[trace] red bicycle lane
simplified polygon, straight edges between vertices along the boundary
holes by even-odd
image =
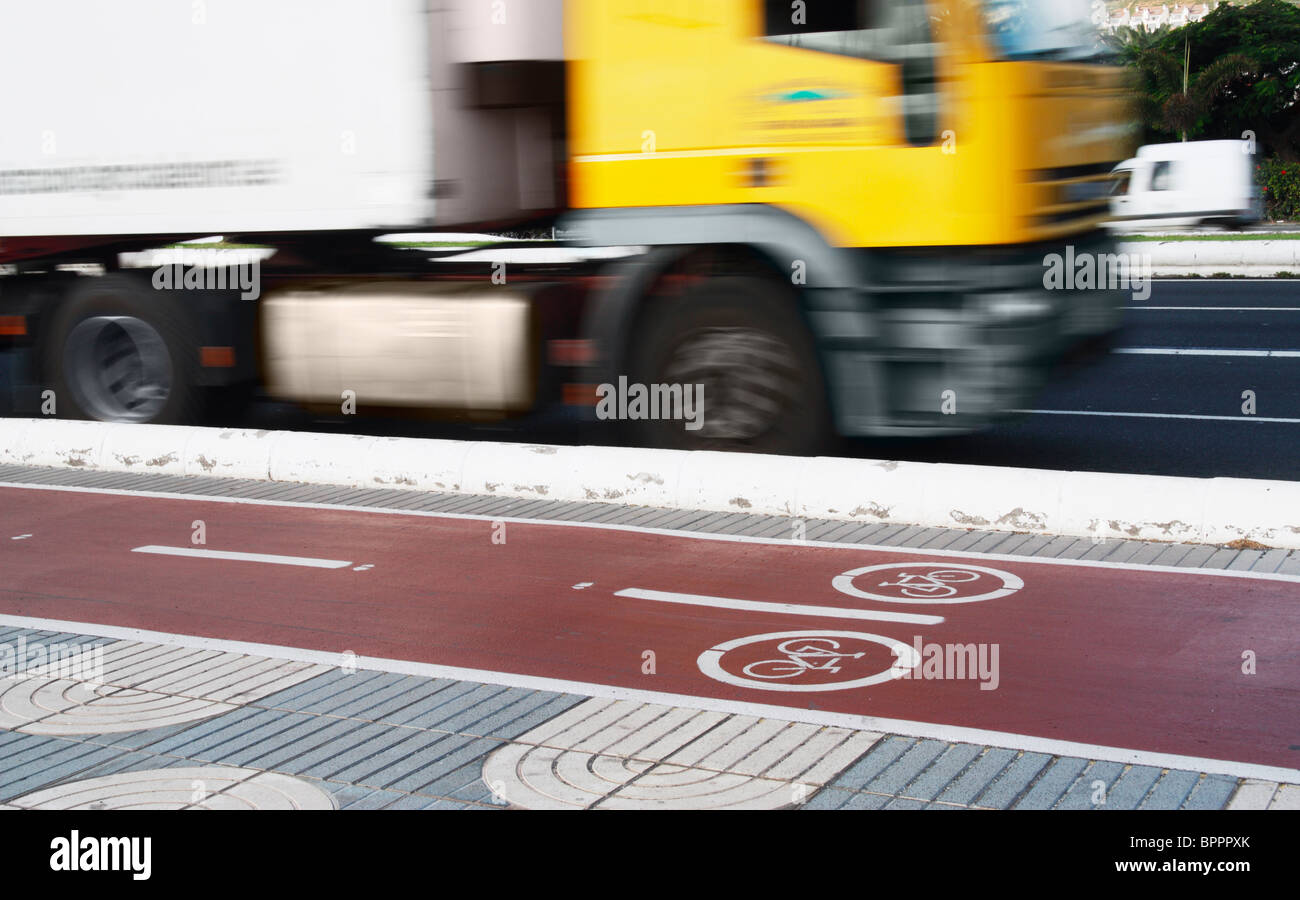
[[[32,538],[0,544],[4,613],[364,655],[637,689],[1012,733],[1073,742],[1300,768],[1300,655],[1294,639],[1300,620],[1300,582],[1285,580],[929,554],[903,550],[790,545],[601,528],[42,490],[4,489],[0,523]],[[165,555],[215,551],[334,560],[336,568],[232,558]],[[207,543],[191,543],[200,519]]]

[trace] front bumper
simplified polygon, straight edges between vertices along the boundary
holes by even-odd
[[[1097,284],[1095,265],[1114,262],[1115,245],[1106,235],[1090,235],[1086,240],[1018,248],[949,248],[938,253],[866,251],[874,282],[855,298],[862,316],[870,318],[869,338],[850,339],[846,333],[821,333],[839,432],[853,436],[920,436],[964,433],[981,429],[1031,404],[1059,362],[1083,346],[1095,344],[1119,328],[1125,293],[1108,278]],[[1073,268],[1093,260],[1093,277],[1072,277],[1060,283],[1048,276],[1050,270],[1063,268],[1068,259]]]

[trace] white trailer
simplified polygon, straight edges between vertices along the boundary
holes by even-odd
[[[492,4],[479,0],[206,0],[190,3],[173,0],[46,0],[0,5],[0,30],[7,38],[0,58],[0,83],[5,84],[5,125],[0,130],[0,236],[241,234],[366,229],[413,230],[495,220],[558,206],[556,135],[543,106],[508,105],[478,63],[562,61],[560,0],[510,4],[510,17],[496,22]]]
[[[17,276],[0,287],[9,321],[20,321],[44,396],[41,411],[123,421],[173,421],[193,415],[205,390],[260,381],[273,393],[298,402],[337,404],[344,390],[373,406],[412,406],[488,416],[526,411],[537,400],[536,354],[526,350],[537,334],[527,283],[493,291],[411,284],[429,260],[401,260],[372,242],[378,234],[524,221],[555,214],[565,201],[562,0],[504,4],[483,0],[173,0],[44,0],[0,5],[0,83],[6,85],[4,127],[0,129],[0,263]],[[278,248],[273,260],[257,259],[261,276],[277,265],[291,274],[249,281],[245,259],[215,253],[198,276],[180,261],[147,274],[118,268],[142,249],[215,233]],[[292,276],[295,254],[312,273],[348,277],[304,284]],[[97,261],[108,275],[75,278],[71,270]]]

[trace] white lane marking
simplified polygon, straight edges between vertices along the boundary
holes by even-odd
[[[430,511],[229,497],[199,496],[176,493],[4,482],[0,481],[0,488],[46,490],[192,502],[224,503],[333,511],[345,511],[381,515],[407,515],[417,517],[544,526],[584,528],[646,534],[695,540],[808,548],[813,547],[941,557],[995,560],[1040,565],[1072,566],[1174,574],[1253,579],[1300,583],[1300,575],[1206,568],[1195,568],[1076,559],[1043,558],[1017,555],[883,545],[817,541],[812,539],[788,539],[673,530],[605,523],[452,513]]]
[[[595,584],[591,582],[584,582],[573,585],[573,590],[582,590]]]
[[[836,607],[816,606],[745,600],[699,595],[630,588],[615,592],[615,596],[653,601],[770,613],[802,615],[816,617],[889,621],[923,625],[941,624],[944,620],[941,616],[853,609]]]
[[[316,558],[202,549],[186,547],[174,547],[154,545],[133,548],[131,552],[173,556],[256,562],[274,564],[336,569],[350,566],[352,561],[346,561]]]
[[[353,571],[367,571],[373,568],[375,564],[364,564],[353,567]]]
[[[21,540],[32,537],[34,535],[30,534],[23,534],[11,537],[11,540]]]
[[[390,659],[355,656],[355,667],[361,669],[397,674],[454,679],[503,686],[672,705],[680,707],[895,734],[953,742],[963,742],[1058,755],[1292,783],[1300,783],[1300,770],[1266,765],[1121,748],[964,727],[829,712],[742,701],[734,701],[503,672]],[[338,666],[338,653],[79,622],[0,614],[0,625],[169,644],[174,646],[261,655],[269,658]]]
[[[1300,312],[1300,307],[1221,307],[1199,306],[1130,306],[1126,309],[1149,311],[1229,311],[1252,312]]]
[[[1300,350],[1227,349],[1209,348],[1120,348],[1112,350],[1113,354],[1128,355],[1159,355],[1213,357],[1289,358],[1300,358]]]
[[[1300,424],[1300,418],[1263,417],[1242,415],[1238,416],[1220,416],[1181,414],[1094,411],[1044,410],[1010,410],[1016,414],[1043,415],[1061,415],[1130,418],[1171,419],[1207,421],[1223,421],[1286,424]]]

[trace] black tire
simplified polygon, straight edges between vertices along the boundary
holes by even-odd
[[[45,381],[55,389],[58,416],[102,421],[177,424],[193,420],[200,399],[196,388],[198,369],[196,340],[182,315],[171,306],[169,297],[130,277],[117,275],[85,279],[74,288],[44,329],[43,352]]]
[[[819,357],[810,332],[798,310],[796,296],[773,281],[750,277],[731,276],[707,278],[675,297],[654,299],[645,307],[628,341],[628,385],[681,385],[683,392],[703,384],[702,427],[690,431],[682,419],[633,420],[625,422],[633,442],[644,446],[803,455],[825,451],[832,435],[831,418]]]

